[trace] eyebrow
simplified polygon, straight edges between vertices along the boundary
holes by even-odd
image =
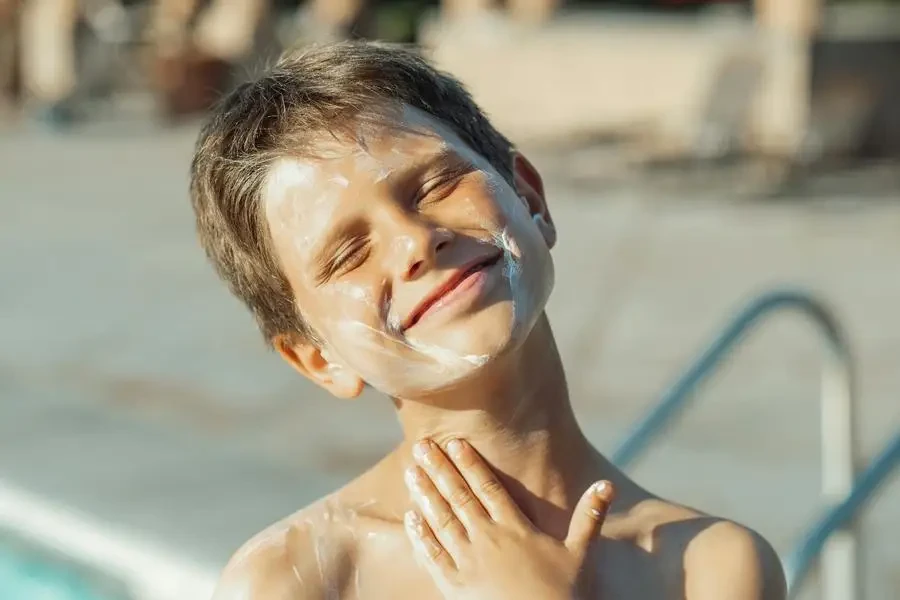
[[[450,171],[455,171],[464,167],[471,167],[475,164],[470,160],[462,156],[448,143],[442,143],[439,149],[429,154],[424,155],[417,160],[406,163],[393,171],[392,176],[403,183],[408,182],[410,178]]]
[[[432,170],[439,172],[450,171],[455,171],[462,168],[475,166],[472,161],[456,152],[450,145],[444,144],[439,151],[431,155],[427,161],[420,164],[418,168],[420,173],[427,173]]]

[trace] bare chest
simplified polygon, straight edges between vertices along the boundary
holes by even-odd
[[[425,569],[418,564],[404,535],[397,535],[378,540],[377,548],[371,547],[359,554],[352,576],[343,587],[342,600],[394,600],[400,598],[409,598],[419,600],[450,600],[441,593]],[[677,573],[670,574],[660,558],[643,552],[629,543],[610,540],[603,545],[590,564],[596,583],[596,598],[604,600],[666,600],[683,598],[683,587]]]

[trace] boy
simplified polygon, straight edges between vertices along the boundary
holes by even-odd
[[[636,485],[595,450],[581,432],[569,404],[564,373],[544,309],[554,282],[550,250],[557,236],[538,172],[490,123],[458,83],[406,49],[375,43],[347,42],[284,58],[263,79],[243,85],[223,100],[200,135],[192,168],[191,194],[201,240],[218,272],[253,312],[267,341],[300,373],[338,397],[353,398],[368,384],[392,397],[406,440],[373,468],[337,492],[266,529],[238,551],[224,572],[215,600],[287,600],[329,598],[553,598],[751,600],[784,598],[784,582],[777,556],[762,538],[741,526],[661,500]]]

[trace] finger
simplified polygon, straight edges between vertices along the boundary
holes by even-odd
[[[429,440],[424,440],[416,444],[414,451],[414,455],[419,465],[423,468],[438,490],[468,531],[476,530],[480,523],[484,523],[488,518],[487,512],[457,469],[440,448],[433,442]]]
[[[528,521],[501,483],[495,472],[469,443],[463,440],[453,439],[447,445],[448,453],[457,469],[488,514],[495,522],[508,524]]]
[[[443,548],[450,553],[456,563],[461,550],[468,541],[466,529],[424,471],[418,465],[406,470],[406,483],[412,498],[421,514]]]
[[[571,522],[565,544],[570,551],[580,556],[584,556],[593,539],[598,535],[605,519],[614,495],[613,485],[608,481],[599,481],[592,485],[581,498],[577,504]]]
[[[434,533],[418,512],[410,509],[404,516],[404,529],[413,547],[415,558],[430,572],[433,577],[439,577],[448,578],[457,568],[452,558],[439,542]]]

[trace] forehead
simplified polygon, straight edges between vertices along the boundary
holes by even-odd
[[[404,105],[399,109],[384,114],[380,122],[360,125],[352,139],[329,138],[320,140],[316,147],[315,157],[285,157],[277,160],[270,166],[263,191],[264,202],[269,207],[283,199],[284,192],[292,188],[303,187],[309,188],[330,184],[347,187],[351,184],[378,183],[394,172],[407,167],[414,167],[449,152],[457,155],[481,167],[489,168],[488,162],[467,144],[450,128],[434,117],[418,109]]]
[[[461,140],[455,132],[432,116],[415,108],[405,106],[392,115],[385,115],[385,125],[360,128],[353,141],[330,138],[317,145],[315,158],[287,157],[275,161],[270,167],[263,189],[263,209],[277,246],[289,240],[294,251],[306,256],[321,236],[339,219],[353,199],[363,199],[378,186],[383,185],[394,177],[401,179],[404,173],[420,171],[447,154],[455,155],[484,169],[490,169],[488,162]]]

